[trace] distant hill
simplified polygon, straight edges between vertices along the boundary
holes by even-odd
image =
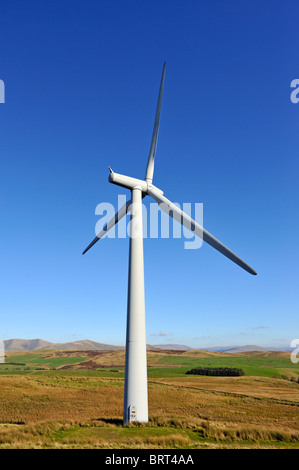
[[[209,351],[220,352],[231,353],[233,354],[238,353],[242,353],[256,351],[264,352],[269,351],[275,351],[290,352],[294,349],[293,348],[287,347],[264,347],[256,345],[246,345],[242,346],[226,346],[206,348],[201,348],[201,349]]]
[[[153,347],[165,350],[182,350],[184,351],[190,350],[194,349],[190,347],[185,345],[175,344],[161,344],[159,345],[154,345]]]
[[[71,351],[82,350],[108,350],[125,349],[122,346],[110,345],[96,342],[88,340],[84,340],[72,342],[64,343],[54,343],[50,342],[40,339],[33,339],[29,340],[23,339],[12,339],[10,340],[4,340],[5,350],[8,351],[28,351],[52,349],[55,350],[67,350]]]
[[[53,343],[39,339],[25,340],[27,339],[12,339],[8,340],[4,340],[4,342],[5,350],[10,351],[10,350],[19,351],[28,351],[42,349],[50,349]]]
[[[8,340],[4,340],[5,350],[8,351],[32,351],[43,350],[74,351],[119,350],[123,350],[124,346],[113,345],[101,343],[89,340],[84,340],[65,343],[55,343],[43,340],[44,339],[12,339]],[[157,345],[147,345],[147,350],[153,351],[158,350],[189,351],[198,350],[233,354],[251,352],[258,352],[277,351],[290,352],[294,349],[287,347],[282,347],[278,348],[270,347],[263,347],[255,345],[235,346],[203,348],[192,348],[186,345],[174,344],[161,344]]]
[[[84,340],[65,343],[55,343],[39,339],[12,339],[8,340],[4,340],[5,350],[8,351],[32,351],[43,350],[78,351],[83,350],[87,351],[91,350],[123,350],[124,346],[111,345],[88,340]],[[162,350],[189,350],[193,349],[185,345],[171,344],[165,345],[147,345],[147,350]]]
[[[243,346],[238,346],[225,349],[226,350],[221,352],[231,353],[236,354],[234,353],[239,353],[257,351],[265,351],[268,349],[266,348],[255,345],[247,345]]]

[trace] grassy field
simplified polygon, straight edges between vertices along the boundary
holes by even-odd
[[[299,365],[291,363],[288,353],[246,353],[235,355],[198,351],[175,352],[148,352],[149,402],[149,423],[145,425],[132,425],[122,428],[122,416],[124,373],[124,351],[81,351],[75,352],[37,351],[31,352],[7,352],[6,363],[0,365],[0,448],[227,448],[299,447]],[[235,367],[244,369],[245,375],[241,377],[210,377],[185,375],[186,371],[199,366],[208,367]]]

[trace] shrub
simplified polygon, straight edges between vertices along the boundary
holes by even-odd
[[[186,372],[186,374],[202,375],[209,376],[242,376],[244,375],[244,371],[242,369],[225,367],[198,367]]]

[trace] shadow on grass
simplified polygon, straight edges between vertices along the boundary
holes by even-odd
[[[118,426],[123,426],[123,419],[115,418],[97,418],[96,421],[100,421],[105,423],[108,424],[112,424]]]

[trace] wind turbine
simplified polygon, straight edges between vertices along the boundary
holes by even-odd
[[[142,199],[147,195],[151,196],[159,205],[161,209],[201,238],[207,243],[252,275],[258,274],[247,264],[195,221],[165,197],[163,191],[153,185],[154,164],[157,142],[166,64],[164,61],[151,143],[146,170],[145,179],[143,180],[115,173],[110,167],[109,182],[131,190],[131,198],[103,228],[85,250],[83,255],[122,218],[129,212],[131,212],[128,285],[127,316],[126,343],[124,400],[123,423],[125,424],[132,421],[141,422],[148,422],[147,368],[146,351],[145,316],[144,281],[143,241],[142,222]]]

